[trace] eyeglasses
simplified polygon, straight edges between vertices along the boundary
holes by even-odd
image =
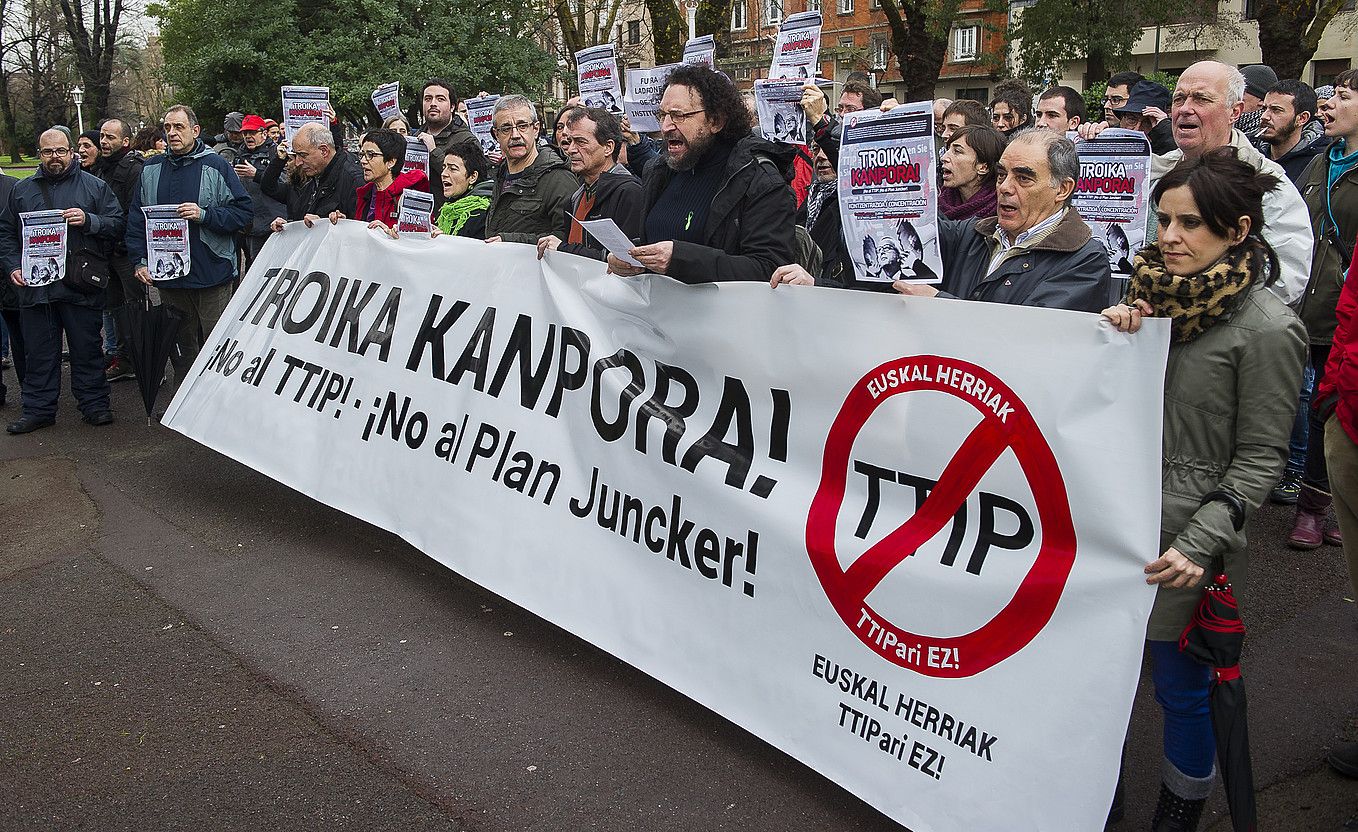
[[[368,151],[363,151],[358,155],[363,159],[369,161],[373,161],[377,159],[384,158],[382,152]]]
[[[45,148],[39,150],[39,155],[44,158],[62,157],[67,156],[71,153],[71,149],[67,147],[61,148]]]
[[[515,131],[525,134],[531,129],[538,125],[537,121],[528,122],[522,121],[517,123],[495,126],[493,129],[496,135],[503,137],[511,136]]]
[[[1112,96],[1106,95],[1103,99],[1103,104],[1119,105],[1124,104],[1129,100],[1127,96]]]
[[[681,124],[697,114],[705,112],[704,108],[687,112],[671,111],[658,111],[656,114],[659,122],[663,124],[666,118],[676,125]]]

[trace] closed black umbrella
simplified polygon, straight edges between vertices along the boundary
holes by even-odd
[[[1258,823],[1248,737],[1246,693],[1239,666],[1246,629],[1227,575],[1219,572],[1212,584],[1207,586],[1190,623],[1180,637],[1180,650],[1214,669],[1210,705],[1219,765],[1235,832],[1254,832]]]
[[[151,306],[149,298],[124,304],[113,311],[128,355],[135,369],[149,425],[168,360],[174,347],[179,328],[183,321],[182,313],[166,304]]]

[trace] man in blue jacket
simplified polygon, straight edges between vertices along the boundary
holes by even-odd
[[[229,302],[237,272],[235,234],[249,227],[253,217],[253,202],[229,162],[203,144],[197,115],[188,106],[174,105],[166,114],[163,122],[168,152],[147,159],[128,214],[126,245],[138,279],[147,286],[153,284],[149,271],[143,206],[176,205],[179,217],[188,220],[190,267],[186,276],[155,282],[164,302],[181,312],[185,319],[179,331],[176,353],[172,357],[177,380],[182,380]]]
[[[109,258],[124,226],[124,213],[115,195],[101,179],[81,169],[78,157],[72,151],[70,135],[64,129],[47,129],[39,138],[40,166],[33,176],[14,185],[7,205],[0,213],[0,269],[17,288],[26,363],[22,379],[23,416],[6,427],[9,434],[27,433],[54,424],[58,401],[63,333],[70,349],[71,388],[86,422],[95,426],[113,422],[100,335],[105,288],[80,281],[81,263],[93,263],[107,282]],[[41,286],[27,287],[22,270],[21,213],[45,210],[61,210],[66,226],[66,278]]]

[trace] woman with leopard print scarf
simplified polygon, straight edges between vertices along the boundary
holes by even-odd
[[[1178,642],[1199,600],[1204,576],[1226,571],[1240,597],[1246,564],[1245,521],[1266,497],[1283,468],[1305,353],[1306,333],[1296,314],[1265,288],[1279,276],[1277,257],[1262,237],[1263,197],[1281,182],[1240,160],[1229,146],[1182,162],[1158,182],[1153,192],[1160,228],[1157,243],[1137,254],[1126,300],[1102,313],[1121,332],[1136,333],[1145,317],[1168,318],[1170,343],[1164,387],[1161,554],[1144,568],[1147,582],[1159,587],[1147,634],[1156,698],[1164,710],[1163,782],[1153,830],[1195,830],[1215,778],[1215,745],[1209,707],[1210,669],[1179,650]]]

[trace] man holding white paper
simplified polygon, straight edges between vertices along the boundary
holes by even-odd
[[[609,111],[598,108],[577,109],[567,114],[565,129],[560,144],[573,173],[581,178],[581,186],[571,195],[562,230],[557,234],[542,237],[538,242],[539,257],[547,250],[557,250],[603,261],[607,259],[608,247],[592,237],[582,223],[592,220],[607,219],[615,222],[627,243],[624,250],[631,248],[641,233],[641,215],[644,196],[641,183],[617,162],[624,141],[620,121]]]

